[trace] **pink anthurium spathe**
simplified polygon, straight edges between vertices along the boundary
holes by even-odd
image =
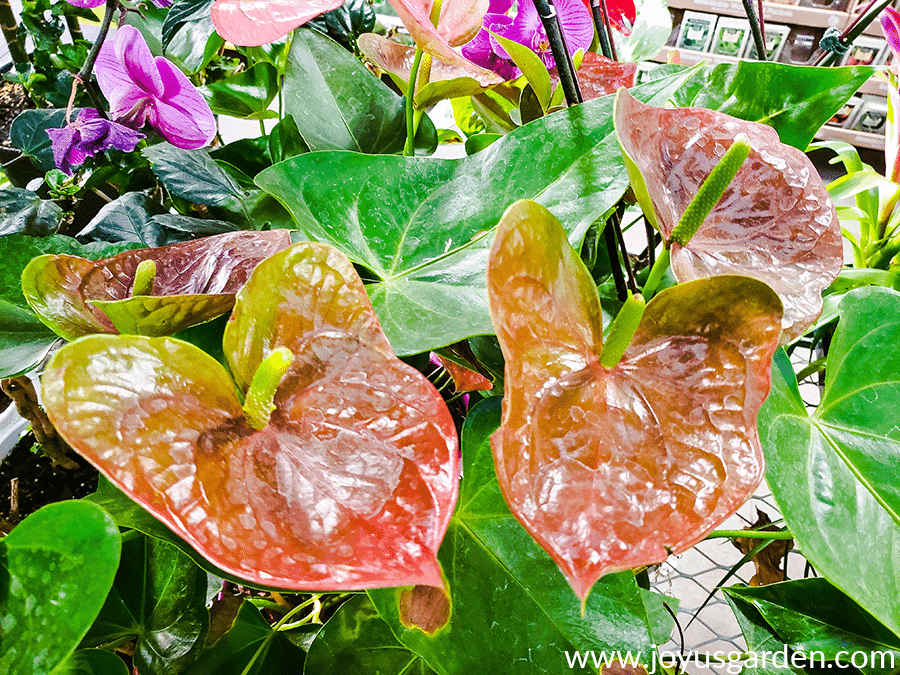
[[[173,145],[187,150],[207,146],[216,134],[216,123],[208,103],[180,69],[162,56],[154,57],[140,32],[132,26],[126,25],[119,28],[113,38],[102,45],[95,66],[95,71],[100,88],[110,104],[110,115],[117,122],[139,130],[146,123]]]
[[[41,378],[47,414],[66,441],[117,485],[219,568],[255,583],[311,591],[414,585],[444,586],[436,554],[455,506],[459,477],[457,436],[452,418],[441,396],[419,372],[396,358],[372,309],[366,290],[349,260],[332,247],[303,242],[261,262],[239,294],[222,343],[230,371],[197,347],[171,338],[95,335],[73,342],[57,352]]]
[[[500,486],[513,514],[554,559],[582,601],[603,574],[656,563],[695,544],[750,497],[762,477],[762,454],[757,434],[757,413],[769,390],[771,361],[780,333],[782,304],[767,285],[748,277],[728,276],[703,279],[667,289],[648,302],[632,339],[619,362],[605,366],[606,350],[617,351],[604,342],[599,297],[592,277],[568,242],[561,224],[541,205],[525,200],[511,206],[501,220],[490,252],[487,281],[491,315],[505,360],[502,424],[490,439]]]
[[[343,4],[343,0],[217,0],[211,10],[212,20],[218,34],[227,41],[237,46],[258,46],[274,42],[322,13],[338,8]]]
[[[615,126],[633,185],[646,217],[655,224],[670,248],[672,270],[678,282],[724,274],[740,274],[762,280],[776,291],[784,304],[783,341],[788,343],[801,335],[823,310],[822,292],[840,272],[843,262],[840,227],[835,208],[815,167],[803,152],[780,142],[776,130],[763,124],[741,120],[720,112],[697,108],[662,109],[643,104],[623,90],[616,101]],[[687,243],[671,242],[670,236],[701,185],[740,133],[746,136],[751,146],[750,154],[703,223]]]

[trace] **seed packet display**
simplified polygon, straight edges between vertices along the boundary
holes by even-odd
[[[852,127],[862,102],[862,97],[853,95],[831,119],[826,122],[827,125],[848,128]]]
[[[666,43],[667,46],[673,47],[677,46],[680,33],[680,30],[685,10],[680,8],[675,8],[669,7],[669,11],[672,25],[672,29],[669,37]]]
[[[849,0],[799,0],[799,6],[810,7],[835,11],[846,11],[850,3]]]
[[[888,110],[886,102],[865,98],[862,103],[852,128],[857,131],[879,134],[884,134]]]
[[[738,57],[745,51],[747,43],[750,37],[750,25],[748,20],[729,17],[719,17],[715,27],[714,36],[710,53],[727,56]]]
[[[824,28],[808,27],[809,26],[792,25],[784,47],[779,58],[779,62],[797,65],[811,65],[818,50],[818,46],[824,34]]]
[[[766,23],[765,30],[765,44],[768,61],[777,61],[783,49],[790,31],[789,27],[785,25],[773,24]],[[744,58],[751,60],[757,60],[755,44],[753,40],[749,38]]]
[[[884,39],[865,36],[859,36],[854,41],[843,58],[841,65],[845,66],[862,65],[875,65],[881,60],[887,48],[887,44]]]
[[[694,51],[707,52],[711,44],[715,26],[718,16],[714,14],[686,11],[683,17],[677,45],[680,48]]]

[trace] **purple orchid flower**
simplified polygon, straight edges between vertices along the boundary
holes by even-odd
[[[118,149],[127,152],[133,151],[144,135],[126,126],[110,120],[101,118],[96,109],[82,109],[75,121],[60,129],[46,129],[47,133],[52,142],[54,161],[57,167],[68,175],[72,175],[72,167],[82,164],[88,156],[93,156],[110,148]]]
[[[205,146],[212,140],[216,132],[215,119],[207,102],[179,69],[163,57],[154,57],[141,34],[136,28],[127,25],[119,28],[113,40],[104,43],[97,58],[95,70],[100,88],[109,102],[111,115],[118,122],[138,129],[147,123],[171,144],[183,149],[193,149]]]
[[[511,40],[527,47],[537,54],[549,69],[556,68],[547,36],[532,0],[520,0],[515,18],[510,18],[506,14],[512,3],[508,0],[493,0],[483,22],[483,28],[472,41],[463,46],[462,52],[465,57],[477,64],[490,69],[508,80],[519,73],[508,55],[491,33]],[[553,0],[569,52],[573,55],[579,50],[587,50],[593,40],[594,32],[592,17],[581,0]]]
[[[105,4],[105,0],[67,0],[69,4],[77,7],[93,9],[102,5]],[[161,8],[169,7],[172,3],[172,0],[151,0],[156,7]]]

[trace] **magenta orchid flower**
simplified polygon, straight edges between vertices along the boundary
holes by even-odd
[[[129,152],[133,151],[144,135],[129,127],[101,117],[96,109],[82,109],[76,120],[59,129],[46,129],[47,133],[51,140],[54,160],[57,167],[68,175],[72,175],[72,167],[82,164],[86,159],[106,150],[112,148]]]
[[[900,182],[900,125],[900,91],[898,91],[898,81],[897,70],[900,65],[900,12],[888,6],[879,16],[885,38],[893,54],[893,65],[890,71],[884,75],[889,79],[888,90],[889,115],[887,119],[891,122],[886,129],[885,157],[887,170],[887,178],[894,182]]]
[[[549,41],[533,2],[529,0],[520,0],[515,17],[511,19],[506,14],[508,7],[506,0],[497,0],[492,3],[484,19],[482,31],[470,42],[462,47],[462,54],[474,63],[498,73],[506,79],[518,73],[508,54],[491,34],[498,35],[528,47],[540,57],[548,69],[556,68]],[[578,50],[586,51],[593,40],[594,28],[592,17],[581,0],[555,0],[554,5],[556,9],[569,53],[573,56]]]
[[[105,4],[105,0],[67,0],[69,4],[77,7],[90,9],[98,7]],[[171,6],[173,0],[152,0],[154,5],[159,8],[163,8]]]
[[[113,40],[104,42],[96,62],[95,71],[100,88],[109,102],[111,115],[116,122],[138,129],[147,123],[172,145],[184,149],[193,149],[205,146],[212,140],[216,132],[215,118],[207,102],[181,71],[164,57],[154,57],[141,34],[136,28],[127,25],[119,28]]]

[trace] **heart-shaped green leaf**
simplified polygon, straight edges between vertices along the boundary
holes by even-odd
[[[14,675],[49,673],[75,649],[96,618],[113,583],[120,557],[120,539],[118,529],[112,519],[98,506],[78,501],[66,501],[45,506],[17,525],[9,535],[0,540],[0,653],[0,671]]]
[[[62,436],[122,489],[217,566],[241,578],[271,586],[317,590],[350,589],[410,583],[442,585],[436,553],[456,500],[458,474],[455,426],[441,397],[419,372],[395,358],[371,308],[365,289],[349,261],[328,245],[301,243],[260,263],[239,295],[223,341],[229,366],[249,402],[260,390],[248,388],[272,354],[292,353],[292,363],[283,378],[270,383],[272,412],[267,420],[247,419],[230,373],[199,349],[174,339],[100,335],[83,338],[56,352],[42,379],[45,408]]]
[[[379,280],[367,286],[375,309],[397,354],[419,354],[476,335],[492,333],[484,282],[484,272],[492,233],[507,205],[523,197],[535,198],[565,220],[572,242],[579,242],[592,222],[622,198],[628,182],[620,154],[616,153],[612,122],[612,98],[606,97],[542,118],[503,137],[484,151],[460,160],[366,156],[353,153],[312,153],[291,159],[258,174],[256,183],[283,203],[311,239],[329,243],[372,272]],[[634,88],[635,96],[662,104],[691,72],[686,72]]]
[[[261,62],[237,74],[210,84],[202,90],[213,112],[240,118],[261,119],[268,117],[278,117],[277,112],[267,110],[278,91],[279,85],[278,71],[272,64]]]
[[[68,255],[44,255],[33,260],[22,273],[22,290],[31,307],[46,325],[68,341],[91,333],[133,333],[158,336],[174,333],[227,312],[233,304],[235,294],[259,262],[291,244],[288,230],[273,230],[265,232],[233,232],[157,248],[127,251],[113,257],[94,261]],[[131,297],[137,267],[148,259],[157,265],[151,293]]]
[[[767,479],[788,525],[806,556],[827,579],[900,636],[900,608],[896,601],[900,586],[896,562],[900,557],[900,497],[896,477],[900,468],[900,435],[895,422],[900,395],[900,294],[888,289],[871,287],[851,291],[839,302],[839,324],[828,355],[826,387],[819,406],[811,417],[805,408],[789,363],[782,353],[773,372],[773,393],[760,412],[761,439],[768,464]],[[865,555],[848,555],[847,551],[865,551]],[[876,532],[878,546],[871,545]]]
[[[13,187],[0,190],[0,235],[21,233],[32,236],[45,236],[55,232],[63,216],[63,211],[55,202],[42,199],[36,194],[27,190]]]
[[[467,416],[462,433],[463,474],[459,504],[439,553],[448,584],[449,604],[422,593],[423,588],[379,589],[368,592],[379,612],[402,644],[420,656],[440,675],[464,675],[483,672],[507,673],[514,663],[516,675],[541,675],[560,672],[597,673],[591,669],[567,670],[565,651],[586,650],[630,652],[640,663],[650,663],[653,646],[642,596],[631,571],[609,575],[598,583],[583,607],[571,593],[552,558],[536,544],[511,514],[497,482],[489,439],[501,422],[500,397],[491,397],[478,404]]]
[[[800,151],[780,143],[772,128],[704,109],[664,109],[645,105],[623,91],[616,102],[616,130],[634,182],[645,212],[667,241],[700,187],[739,134],[746,135],[752,148],[749,156],[695,235],[684,245],[671,242],[671,265],[677,280],[682,281],[725,274],[741,274],[764,281],[778,293],[784,305],[784,342],[798,338],[822,311],[821,291],[839,274],[843,259],[839,220],[824,185],[811,161]]]
[[[72,654],[53,671],[52,675],[129,675],[125,662],[114,653],[98,649],[81,649]]]
[[[656,563],[695,544],[749,498],[762,476],[762,457],[756,430],[756,414],[769,389],[769,365],[780,333],[781,303],[768,286],[751,278],[730,276],[699,280],[665,290],[647,304],[635,336],[616,367],[601,365],[602,339],[600,301],[592,278],[568,243],[562,226],[545,208],[526,200],[510,207],[499,225],[488,266],[488,288],[492,316],[505,361],[503,426],[491,437],[499,481],[512,512],[557,562],[578,596],[585,598],[596,580],[606,573]]]
[[[207,580],[206,574],[174,546],[136,532],[123,536],[122,557],[114,585],[99,615],[84,640],[83,646],[95,646],[116,641],[137,640],[133,657],[135,669],[143,675],[179,675],[188,671],[203,647],[209,623],[209,615],[205,607]]]

